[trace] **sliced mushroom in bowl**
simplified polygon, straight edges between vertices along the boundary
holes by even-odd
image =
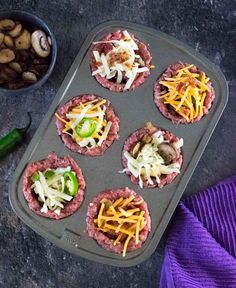
[[[53,69],[56,61],[57,51],[56,41],[54,36],[46,24],[38,17],[27,12],[19,11],[13,11],[9,12],[0,12],[0,66],[1,70],[0,77],[0,90],[2,94],[10,95],[23,93],[40,86],[47,80]],[[14,72],[14,77],[12,76]]]

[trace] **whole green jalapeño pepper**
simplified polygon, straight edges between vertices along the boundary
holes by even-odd
[[[91,136],[95,131],[97,126],[97,122],[93,119],[84,117],[81,121],[75,128],[77,135],[81,137],[82,138],[86,138]]]
[[[0,158],[2,158],[5,156],[14,149],[17,145],[18,144],[23,141],[25,135],[31,124],[31,120],[32,121],[30,113],[28,111],[28,119],[29,117],[28,124],[23,128],[15,128],[10,131],[10,132],[0,139]]]
[[[65,172],[63,176],[64,176],[65,182],[65,188],[64,192],[67,194],[68,194],[73,197],[77,194],[78,190],[79,187],[77,178],[75,174],[73,172],[69,171],[67,172]]]

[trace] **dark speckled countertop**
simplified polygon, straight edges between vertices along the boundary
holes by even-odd
[[[144,288],[159,287],[159,280],[165,244],[165,235],[155,252],[147,261],[135,267],[122,269],[94,263],[72,255],[55,246],[39,236],[21,222],[11,209],[8,198],[8,187],[15,169],[32,137],[49,107],[64,77],[88,32],[99,23],[112,19],[132,21],[155,28],[167,33],[188,44],[204,55],[221,68],[227,79],[230,90],[229,102],[223,115],[189,183],[184,196],[195,193],[226,177],[236,174],[236,155],[235,151],[236,133],[236,1],[208,0],[162,0],[158,1],[144,0],[129,1],[125,0],[118,1],[64,0],[59,1],[31,0],[10,0],[6,1],[0,0],[0,9],[20,9],[32,12],[44,18],[56,35],[59,51],[57,63],[54,72],[46,84],[35,92],[19,96],[6,97],[0,94],[0,136],[16,126],[22,126],[25,122],[25,112],[31,110],[33,117],[33,124],[23,145],[10,155],[0,162],[0,287],[23,288],[39,288],[102,287],[106,288],[119,287],[140,287]]]

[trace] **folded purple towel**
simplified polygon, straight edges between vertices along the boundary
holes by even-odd
[[[207,287],[228,288],[236,288],[236,175],[198,194],[181,201],[177,209],[170,227],[166,248],[164,261],[162,269],[160,285],[161,288],[192,288]]]

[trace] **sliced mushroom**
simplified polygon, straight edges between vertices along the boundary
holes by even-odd
[[[5,68],[1,69],[0,75],[0,79],[5,82],[11,82],[11,81],[16,79],[18,76],[18,74],[12,69],[8,67],[3,67]]]
[[[9,35],[14,38],[19,36],[22,30],[22,24],[18,23],[20,24],[17,24],[14,28],[14,29],[9,32]]]
[[[51,38],[45,34],[42,30],[35,30],[32,34],[25,27],[23,23],[9,19],[0,20],[0,85],[9,89],[18,89],[30,85],[35,82],[47,72],[49,66],[47,57],[50,55],[52,42]]]
[[[165,164],[169,164],[176,158],[177,154],[175,148],[169,143],[162,143],[158,145],[158,152],[160,156],[164,159],[165,163]]]
[[[6,31],[11,30],[15,27],[15,22],[13,20],[9,19],[2,19],[4,20],[0,20],[0,30]]]
[[[26,63],[14,60],[15,62],[19,63],[20,66],[22,70],[22,72],[27,71],[28,71],[28,65]]]
[[[51,37],[48,36],[47,39],[50,46],[52,46],[52,42]]]
[[[152,138],[150,135],[146,134],[142,137],[142,141],[141,139],[142,143],[147,144],[151,143],[153,139]]]
[[[46,64],[47,60],[46,62],[46,59],[41,59],[43,58],[39,59],[37,58],[33,60],[33,63],[37,65]]]
[[[146,128],[152,133],[153,133],[157,130],[156,129],[152,124],[151,122],[147,122],[146,124]]]
[[[6,67],[2,64],[0,64],[0,84],[6,83],[5,82],[5,76],[3,72],[3,68]]]
[[[28,66],[27,64],[23,62],[19,62],[19,64],[21,67],[23,72],[28,70],[27,67],[28,69],[27,65]]]
[[[31,45],[30,51],[29,49],[30,52],[34,57],[35,58],[39,57],[38,56],[36,52],[35,51]]]
[[[22,78],[24,81],[31,82],[35,82],[37,81],[37,77],[36,76],[33,72],[27,71],[28,72],[23,72],[22,74]]]
[[[15,71],[20,74],[21,72],[22,74],[22,69],[20,64],[17,62],[12,62],[8,64],[9,67]]]
[[[29,65],[27,71],[34,73],[36,76],[40,76],[40,74],[35,68],[35,66],[31,65]]]
[[[3,42],[4,38],[4,34],[0,32],[0,46]]]
[[[35,51],[40,57],[45,58],[49,56],[51,49],[49,44],[47,38],[46,34],[42,31],[41,30],[37,30],[33,32],[31,36],[31,42],[33,47]]]
[[[45,74],[46,73],[48,69],[48,65],[36,65],[35,67],[34,65],[34,70],[37,71],[38,74],[41,75]]]
[[[4,73],[5,73],[12,79],[16,79],[18,76],[18,74],[12,69],[8,67],[5,67],[4,69]]]
[[[131,151],[131,155],[135,158],[137,157],[139,152],[140,152],[142,147],[142,143],[141,142],[137,142]]]
[[[3,63],[8,63],[14,60],[15,56],[14,52],[12,50],[8,49],[3,49],[1,50],[0,51],[0,63],[5,64]]]
[[[4,40],[4,44],[9,48],[13,48],[14,46],[14,42],[11,36],[7,35],[5,35]]]
[[[16,57],[16,61],[18,62],[22,62],[26,64],[31,61],[30,60],[30,58],[31,60],[29,52],[25,50],[17,50],[15,51]]]
[[[31,35],[29,31],[28,30],[24,30],[22,34],[18,37],[15,39],[15,43],[16,49],[29,49],[31,45]]]
[[[7,48],[7,47],[3,42],[0,46],[0,51],[2,49]]]
[[[18,89],[19,89],[24,87],[30,84],[25,81],[21,80],[18,81],[12,82],[5,84],[5,87],[9,89],[15,89],[13,90]]]
[[[35,73],[37,76],[41,76],[41,75],[45,74],[48,69],[48,65],[29,65],[28,67],[28,71]]]

